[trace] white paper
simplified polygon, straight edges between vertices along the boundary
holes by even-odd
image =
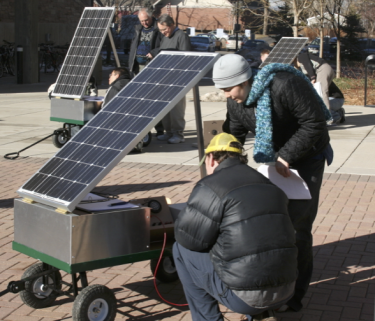
[[[297,170],[291,169],[291,176],[286,178],[279,174],[276,170],[275,166],[269,165],[261,165],[258,169],[258,171],[270,180],[274,184],[280,188],[286,194],[289,199],[311,199],[311,195],[309,191],[308,187],[305,181],[298,174]]]
[[[323,98],[323,96],[321,84],[320,82],[315,82],[313,85],[315,89],[321,98]]]
[[[88,201],[92,200],[92,201],[104,199],[106,198],[92,193],[90,193],[83,199],[84,203],[79,203],[77,206],[78,209],[80,209],[91,212],[105,211],[112,210],[131,208],[136,208],[140,206],[121,200],[117,199],[112,199],[107,201],[87,203],[86,201]],[[117,203],[122,203],[120,204]]]

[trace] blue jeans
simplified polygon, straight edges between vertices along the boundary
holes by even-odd
[[[249,320],[252,320],[251,315],[255,315],[269,309],[258,309],[250,306],[240,299],[228,288],[222,282],[216,272],[210,259],[209,253],[203,253],[191,251],[185,248],[176,242],[173,247],[173,257],[178,274],[183,286],[184,292],[190,308],[193,321],[209,320],[212,321],[224,320],[219,308],[218,303],[219,302],[234,312],[247,315]]]

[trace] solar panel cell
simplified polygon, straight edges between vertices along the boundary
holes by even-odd
[[[53,92],[53,96],[57,96],[75,98],[80,98],[85,94],[85,89],[100,51],[110,23],[111,23],[115,8],[85,8],[78,25],[73,38],[59,75]]]
[[[72,210],[75,206],[113,166],[133,148],[156,123],[160,121],[187,92],[213,65],[215,61],[219,58],[219,54],[174,53],[162,52],[88,123],[47,163],[19,190],[20,194],[31,196],[43,202]],[[72,65],[67,67],[72,68],[81,67]],[[70,89],[69,86],[64,86],[64,90]]]
[[[300,37],[296,38],[290,37],[283,37],[272,50],[269,55],[266,59],[260,66],[260,68],[271,63],[280,63],[291,64],[305,45],[308,39],[309,38],[304,38]]]

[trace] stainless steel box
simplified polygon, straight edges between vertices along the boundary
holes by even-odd
[[[95,114],[99,111],[100,107],[98,101],[76,100],[73,99],[55,98],[52,97],[51,102],[51,109],[50,120],[83,125],[86,122],[93,118]]]
[[[77,210],[71,214],[60,214],[52,207],[38,203],[29,204],[19,199],[15,199],[14,208],[14,241],[34,250],[71,265],[141,252],[148,251],[150,243],[150,209],[145,207],[107,211],[91,214],[81,213]]]

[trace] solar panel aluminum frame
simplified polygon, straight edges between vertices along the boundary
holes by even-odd
[[[183,89],[154,119],[141,131],[125,149],[111,161],[111,163],[105,167],[103,171],[96,176],[70,203],[59,199],[54,199],[45,195],[35,193],[31,193],[27,190],[23,190],[22,187],[16,193],[25,198],[31,199],[36,202],[44,204],[71,212],[72,212],[80,201],[110,172],[141,140],[158,122],[162,120],[177,103],[187,94],[190,89],[194,87],[213,66],[215,62],[219,59],[221,55],[217,53],[204,53],[172,51],[164,51],[157,56],[166,55],[181,55],[204,56],[211,56],[213,57],[212,61],[201,70]],[[147,70],[147,65],[129,84],[136,81],[138,76]],[[108,104],[109,107],[111,101],[118,97],[126,87],[117,94]],[[98,113],[87,125],[89,126],[90,122],[94,120],[101,113]],[[65,144],[61,150],[65,148],[69,144]],[[46,163],[42,167],[54,158],[53,157]]]
[[[290,62],[289,64],[291,64],[293,61],[298,55],[306,44],[309,38],[305,37],[282,37],[279,42],[275,46],[272,50],[276,49],[278,45],[282,39],[296,39],[300,40],[304,39],[305,41],[302,47],[302,44],[301,47],[299,51],[297,52],[296,53],[294,57]],[[270,55],[265,59],[259,67],[260,69],[266,65],[268,65],[268,64],[267,60],[272,59],[273,59],[272,55],[272,51],[271,51]]]
[[[111,16],[108,20],[108,24],[106,28],[106,32],[102,38],[96,54],[96,56],[92,65],[89,73],[88,74],[86,84],[88,83],[97,62],[99,56],[107,34],[115,13],[115,8],[113,7],[86,7],[83,12],[80,19],[71,42],[72,43],[75,38],[78,31],[79,24],[84,16],[86,9],[87,11],[92,10],[100,10],[104,11],[104,10],[108,11],[111,10],[112,12]],[[69,95],[58,93],[52,92],[52,96],[57,97],[80,99],[83,97],[85,90],[86,85],[82,90],[80,95]],[[70,56],[69,57],[69,52],[71,48],[70,46],[64,60],[64,61],[61,67],[60,72],[56,81],[56,84],[58,84],[60,78],[62,77],[61,72],[62,71],[66,61]]]

